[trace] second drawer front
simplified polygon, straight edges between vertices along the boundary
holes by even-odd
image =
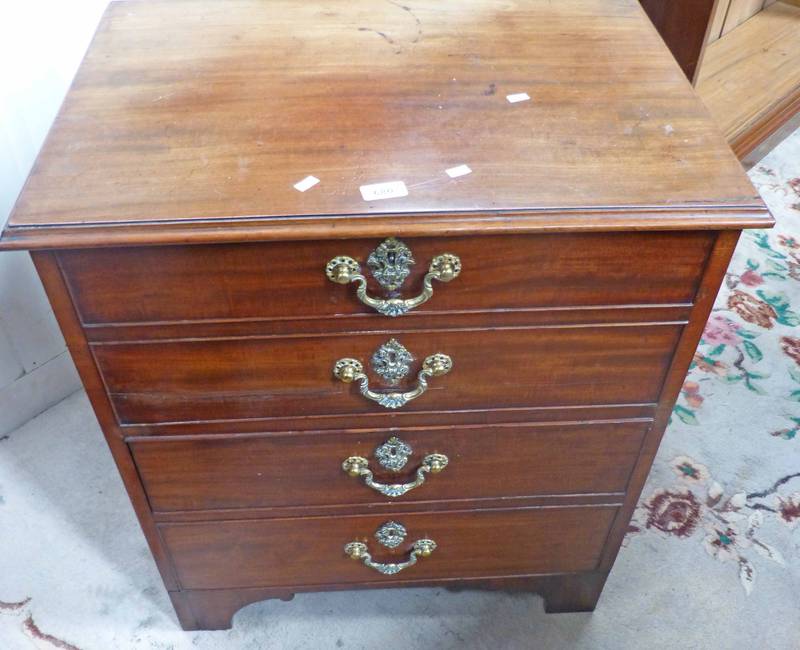
[[[595,569],[618,507],[595,507],[543,508],[375,515],[181,524],[162,524],[159,529],[172,557],[182,589],[198,589],[271,586],[293,586],[388,581],[398,579],[422,580],[574,572]],[[414,540],[430,538],[438,545],[430,557],[395,575],[383,575],[346,556],[343,546],[352,541],[365,542],[376,562],[401,562],[407,557]],[[408,532],[405,540],[393,550],[382,547],[374,538],[376,531],[390,520],[402,524]]]
[[[232,438],[219,436],[188,440],[161,438],[131,442],[131,447],[153,510],[162,512],[213,509],[300,506],[332,506],[390,501],[388,497],[363,484],[363,477],[347,476],[341,462],[352,455],[366,458],[377,482],[384,484],[405,484],[413,481],[425,455],[436,453],[444,454],[449,462],[439,474],[425,473],[425,482],[394,500],[403,501],[624,492],[649,423],[637,422],[535,425],[480,426],[397,432],[396,437],[411,448],[406,464],[396,474],[381,466],[374,452],[392,437],[387,432],[332,432]]]
[[[94,353],[121,423],[130,424],[309,416],[388,413],[386,409],[360,395],[355,384],[343,384],[332,376],[334,361],[347,356],[361,361],[370,377],[370,387],[384,391],[389,388],[370,369],[370,357],[391,336],[371,334],[333,337],[198,340],[94,345]],[[481,331],[459,330],[405,333],[395,335],[414,357],[409,374],[401,383],[401,390],[411,389],[423,358],[438,351],[451,356],[454,365],[449,374],[431,378],[427,393],[403,406],[402,411],[445,411],[521,407],[653,403],[658,400],[660,389],[683,326],[677,323],[627,326],[503,329]]]

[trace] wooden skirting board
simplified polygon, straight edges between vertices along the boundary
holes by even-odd
[[[781,1],[773,4],[707,46],[698,75],[697,90],[723,131],[737,156],[746,163],[754,160],[794,128],[800,125],[800,6]]]

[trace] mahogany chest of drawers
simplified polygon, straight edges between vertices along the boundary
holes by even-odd
[[[0,247],[30,249],[177,613],[185,629],[229,627],[234,613],[248,603],[302,591],[424,585],[521,589],[542,593],[549,612],[591,610],[600,595],[741,228],[769,226],[771,218],[635,0],[351,2],[158,0],[110,5],[0,241]]]

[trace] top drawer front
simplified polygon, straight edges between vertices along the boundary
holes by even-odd
[[[254,319],[313,318],[371,314],[384,319],[357,299],[355,285],[334,284],[325,275],[326,262],[344,254],[357,260],[368,279],[368,294],[383,298],[389,295],[368,270],[367,258],[381,241],[372,239],[106,249],[62,251],[58,257],[84,324]],[[707,257],[714,240],[714,233],[655,232],[649,233],[528,235],[405,239],[415,261],[399,292],[406,298],[420,294],[431,259],[443,253],[457,254],[462,264],[461,274],[449,283],[433,282],[434,296],[412,313],[613,305],[691,304]]]

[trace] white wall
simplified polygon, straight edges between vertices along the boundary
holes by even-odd
[[[108,0],[0,0],[0,225],[4,224],[53,120]],[[28,254],[24,252],[0,253],[0,435],[7,433],[80,387],[79,380]]]

